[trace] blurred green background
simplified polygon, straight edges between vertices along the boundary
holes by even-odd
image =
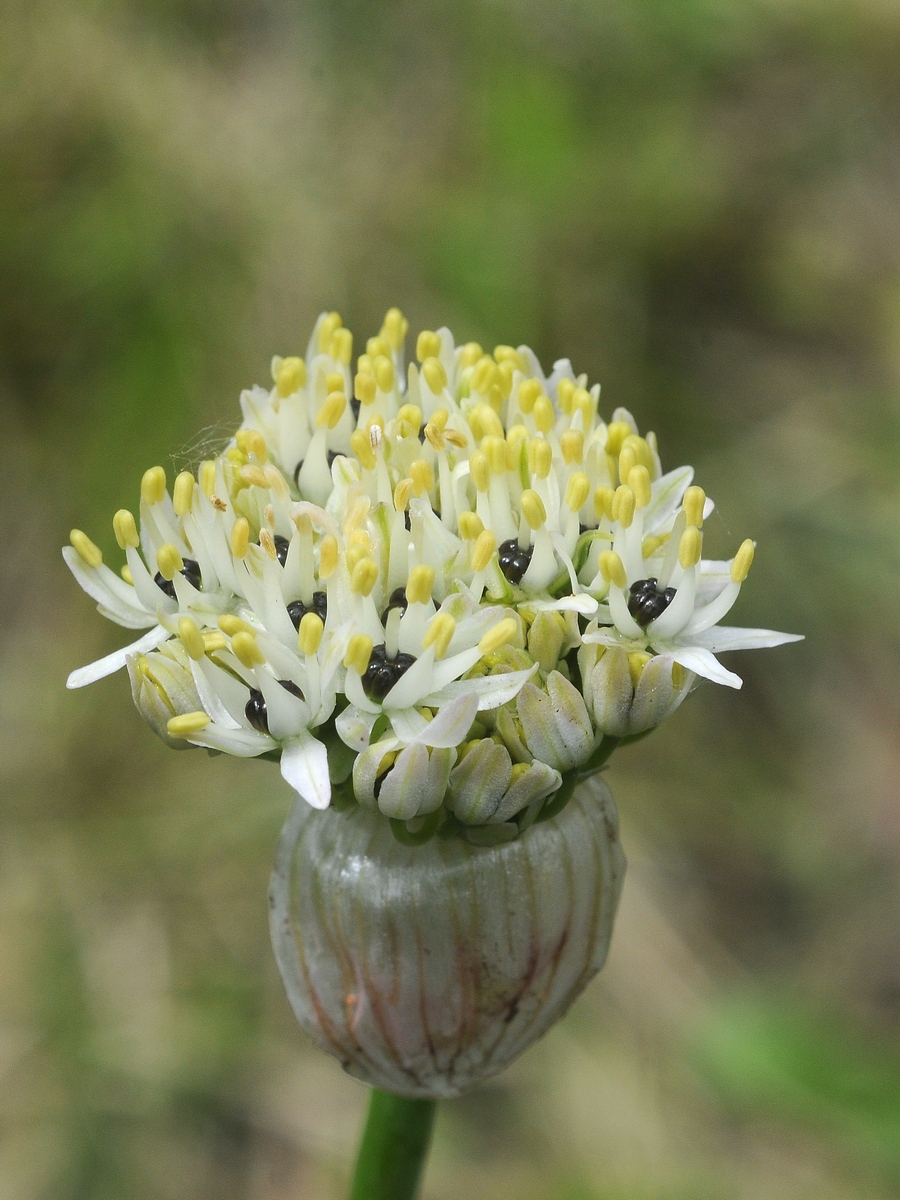
[[[140,473],[155,462],[181,468],[236,423],[239,389],[267,379],[271,354],[302,353],[317,311],[338,308],[361,342],[398,303],[418,330],[449,323],[461,341],[531,343],[546,364],[564,355],[602,384],[605,412],[623,403],[658,434],[666,465],[691,461],[719,508],[709,525],[713,554],[731,553],[744,535],[759,539],[757,564],[734,616],[739,623],[805,632],[804,644],[728,659],[746,680],[740,694],[705,685],[655,738],[620,752],[610,768],[631,865],[608,967],[560,1026],[497,1081],[443,1108],[425,1189],[427,1200],[882,1200],[900,1192],[900,654],[900,7],[886,0],[445,0],[430,4],[269,0],[2,0],[0,50],[0,406],[7,450],[2,488],[0,848],[0,1200],[331,1200],[344,1194],[365,1095],[295,1029],[268,946],[266,889],[274,845],[290,800],[273,766],[168,752],[133,712],[124,675],[66,694],[66,673],[125,641],[69,579],[58,550],[75,524],[112,550],[111,512],[136,503]]]

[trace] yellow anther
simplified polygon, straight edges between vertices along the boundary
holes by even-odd
[[[372,558],[366,557],[357,563],[351,573],[351,588],[354,592],[363,596],[369,596],[377,582],[379,573],[377,565]]]
[[[136,548],[140,541],[134,516],[129,510],[121,509],[115,513],[113,520],[113,527],[117,543],[122,550],[128,547]]]
[[[440,428],[431,421],[425,425],[424,433],[425,437],[431,446],[439,452],[446,448],[446,441]]]
[[[357,360],[357,372],[364,376],[372,374],[373,368],[373,356],[367,353],[359,356]],[[380,351],[381,354],[387,351]]]
[[[215,631],[209,631],[202,634],[204,649],[206,654],[211,654],[223,649],[227,646],[227,640],[223,634]]]
[[[164,497],[166,490],[166,475],[164,469],[160,466],[156,466],[147,470],[142,477],[141,486],[141,500],[148,505],[160,502]]]
[[[345,555],[345,560],[348,572],[352,575],[358,563],[366,559],[371,558],[371,546],[362,540],[353,540],[347,547]]]
[[[319,328],[318,337],[318,347],[320,351],[326,351],[330,345],[331,339],[334,333],[342,324],[342,320],[340,316],[337,312],[330,312],[324,318]]]
[[[430,463],[423,459],[417,459],[411,464],[409,469],[413,487],[413,495],[421,496],[432,491],[435,483],[433,470]]]
[[[348,366],[352,356],[353,335],[351,331],[344,327],[340,327],[333,333],[329,343],[328,352],[334,360]]]
[[[495,436],[488,436],[483,439],[481,448],[487,457],[491,472],[496,475],[505,475],[507,468],[507,443],[503,437]]]
[[[706,494],[701,487],[695,485],[687,488],[682,502],[682,506],[688,524],[701,528],[703,523],[703,517],[706,498]]]
[[[277,548],[273,537],[268,529],[264,528],[260,530],[259,539],[259,543],[270,559],[275,560],[277,557]]]
[[[469,458],[470,474],[477,490],[483,493],[488,491],[490,486],[490,466],[486,455],[481,451],[475,451]]]
[[[645,466],[639,465],[632,468],[629,472],[626,480],[634,495],[636,509],[642,509],[649,505],[651,497],[651,484],[649,471]]]
[[[352,527],[349,516],[345,524],[345,535],[349,529],[348,545],[361,545],[365,547],[368,552],[371,552],[371,539],[367,530],[359,527]],[[365,502],[369,502],[369,497],[360,497],[359,499]],[[362,520],[368,511],[368,506],[363,511],[363,516],[359,519]]]
[[[443,432],[446,426],[449,416],[448,410],[442,407],[438,407],[431,415],[430,422]]]
[[[492,385],[489,391],[489,400],[495,409],[499,409],[502,402],[510,397],[516,368],[512,360],[506,359],[498,364],[498,374],[496,383]],[[496,391],[499,395],[495,396]]]
[[[500,621],[482,637],[478,644],[478,649],[482,655],[488,654],[498,649],[509,642],[516,634],[518,630],[518,623],[514,617],[506,617]]]
[[[277,497],[285,503],[290,499],[290,490],[284,477],[275,465],[270,463],[263,469],[268,487],[276,492]],[[270,502],[266,507],[267,518],[274,524],[274,515],[270,519],[268,515],[270,511],[274,514],[274,509]]]
[[[443,432],[445,440],[455,447],[460,448],[464,448],[469,444],[464,435],[460,433],[456,430],[451,428],[445,428]]]
[[[498,364],[509,362],[513,368],[523,372],[526,368],[522,357],[514,347],[506,345],[497,345],[494,350],[494,358]]]
[[[681,536],[679,544],[679,561],[684,570],[694,566],[700,561],[702,546],[702,535],[700,529],[695,526],[689,526]]]
[[[238,659],[246,668],[251,669],[255,666],[263,664],[265,659],[254,634],[244,631],[239,631],[231,637],[231,650]]]
[[[435,332],[426,330],[419,333],[416,343],[416,357],[422,364],[427,359],[440,356],[441,344],[439,336]]]
[[[247,456],[253,454],[261,465],[267,461],[268,453],[264,436],[256,429],[242,429],[237,431],[235,436],[237,448]]]
[[[589,392],[584,388],[575,388],[571,395],[571,409],[572,413],[581,410],[587,419],[590,415],[593,407],[593,403]]]
[[[414,567],[410,573],[406,589],[406,598],[409,603],[430,603],[432,596],[432,592],[435,580],[435,570],[430,566],[421,564]]]
[[[755,556],[755,543],[750,539],[746,539],[741,545],[732,562],[730,571],[732,582],[741,583],[746,579]]]
[[[210,718],[205,712],[197,711],[178,715],[169,719],[167,723],[167,731],[170,736],[178,738],[188,738],[192,735],[201,731],[210,724]]]
[[[465,540],[473,540],[477,539],[484,529],[483,523],[476,513],[468,511],[464,511],[459,514],[458,521],[459,536]]]
[[[543,438],[534,438],[528,444],[528,464],[530,473],[539,478],[544,479],[549,476],[552,466],[552,448],[549,442]]]
[[[596,488],[594,492],[593,502],[595,515],[598,520],[612,520],[613,506],[615,493],[611,487],[601,485]]]
[[[341,391],[336,391],[328,394],[316,417],[316,426],[321,427],[334,428],[340,420],[343,415],[347,405],[346,395]]]
[[[301,652],[307,655],[313,655],[317,653],[321,643],[324,632],[324,624],[321,618],[314,612],[306,612],[302,618],[298,630],[298,646]]]
[[[100,566],[102,562],[102,552],[84,532],[74,528],[70,533],[70,541],[81,559],[89,566],[95,568]]]
[[[181,616],[178,621],[179,637],[189,656],[195,661],[199,661],[204,657],[206,650],[203,637],[197,624],[190,616]]]
[[[471,563],[473,571],[478,572],[485,570],[491,560],[497,546],[496,537],[492,531],[483,529],[478,535],[471,553]]]
[[[591,491],[589,479],[583,471],[573,473],[568,482],[565,495],[565,503],[572,512],[579,512],[587,500]]]
[[[386,314],[382,325],[381,334],[393,350],[399,350],[403,343],[409,327],[409,323],[398,308],[392,307]]]
[[[184,564],[183,558],[177,548],[170,543],[164,543],[157,552],[156,558],[159,570],[165,580],[171,581],[177,573],[183,570]]]
[[[367,433],[361,429],[356,429],[350,439],[351,450],[365,470],[374,470],[376,463],[376,457],[371,445],[370,439]]]
[[[619,479],[624,484],[628,479],[630,471],[637,466],[637,456],[634,447],[626,442],[623,446],[618,459],[618,467]]]
[[[248,460],[247,455],[236,446],[226,449],[225,456],[228,461],[233,463],[239,467],[246,464]]]
[[[533,530],[541,528],[546,521],[546,511],[543,501],[537,492],[531,489],[525,489],[520,498],[520,507],[528,523]]]
[[[360,372],[355,376],[354,385],[354,395],[360,401],[362,405],[368,405],[375,401],[377,389],[375,377],[370,373],[364,373]]]
[[[660,546],[665,544],[670,537],[670,533],[666,533],[658,536],[651,536],[645,539],[642,544],[642,558],[648,558],[656,552]]]
[[[246,484],[268,490],[269,484],[267,477],[263,468],[253,465],[248,465],[240,468],[240,477]]]
[[[240,618],[233,614],[224,614],[218,618],[217,623],[221,631],[229,637],[233,637],[238,633],[244,632],[252,635],[254,632],[253,627]]]
[[[644,668],[651,659],[652,655],[646,652],[632,652],[627,655],[629,670],[633,687],[637,687]]]
[[[236,520],[231,532],[230,541],[231,550],[234,557],[238,559],[242,559],[246,556],[249,543],[249,533],[250,535],[249,523],[246,518],[241,517]]]
[[[327,579],[333,572],[338,564],[339,550],[337,539],[333,534],[328,534],[323,537],[320,548],[319,575],[320,579]]]
[[[413,480],[407,477],[399,481],[394,490],[393,499],[395,509],[397,513],[406,511],[413,489]]]
[[[604,550],[599,557],[599,569],[605,581],[623,589],[627,586],[627,577],[623,561],[617,553],[611,550]]]
[[[567,430],[560,436],[560,444],[564,460],[567,465],[579,464],[583,463],[584,447],[584,434],[579,430]]]
[[[366,354],[371,361],[380,356],[390,358],[392,353],[390,344],[383,336],[375,336],[367,340],[366,347]]]
[[[368,667],[373,648],[372,638],[362,633],[357,633],[350,638],[343,660],[343,664],[346,668],[355,670],[359,675],[363,675]]]
[[[449,613],[439,613],[431,620],[423,638],[423,647],[435,646],[435,659],[439,660],[445,656],[456,629],[456,621]]]
[[[469,415],[469,425],[476,440],[480,442],[484,437],[491,436],[504,437],[505,433],[502,422],[496,411],[488,403],[480,402],[474,406]]]
[[[437,357],[428,357],[422,365],[422,373],[430,390],[438,396],[447,386],[447,376],[443,365]]]
[[[407,403],[401,406],[397,414],[397,421],[403,426],[407,427],[401,431],[401,436],[418,436],[422,423],[422,411],[420,407],[416,405]]]
[[[685,669],[678,663],[673,663],[671,669],[673,686],[677,689],[681,688],[684,682],[685,676]]]
[[[525,425],[519,423],[510,427],[506,435],[508,444],[516,450],[524,439],[528,438],[529,434]]]
[[[174,483],[172,499],[176,515],[182,517],[188,514],[191,509],[195,480],[190,471],[180,472]]]
[[[380,356],[374,360],[373,368],[374,374],[378,389],[384,392],[389,392],[394,388],[395,376],[394,365],[390,358],[384,356]]]
[[[542,395],[537,398],[534,407],[533,414],[536,426],[539,431],[546,434],[553,429],[555,421],[555,415],[552,403],[546,395]]]
[[[474,366],[471,377],[471,386],[473,390],[485,395],[491,385],[497,382],[497,366],[491,356],[483,355]]]
[[[634,460],[637,465],[645,466],[652,475],[655,468],[655,460],[648,441],[644,438],[631,432],[624,440],[620,453],[630,446],[635,456]]]
[[[120,568],[120,574],[122,578],[129,586],[133,586],[134,582],[131,570],[127,564],[123,564]]]
[[[340,372],[330,372],[325,375],[326,393],[330,393],[338,391],[345,392],[344,374]]]
[[[278,394],[285,398],[300,390],[306,383],[307,377],[305,361],[301,357],[292,356],[282,360],[277,370],[275,381]]]
[[[207,498],[211,498],[215,490],[216,472],[216,465],[214,461],[210,460],[206,460],[201,463],[198,474],[199,483],[204,494]]]
[[[624,528],[629,528],[633,522],[635,509],[635,496],[633,491],[626,483],[618,487],[615,492],[612,505],[612,512],[613,520],[618,522]]]
[[[483,356],[483,350],[480,344],[476,342],[468,342],[461,348],[460,359],[460,369],[466,369],[475,365]]]
[[[607,437],[605,449],[607,454],[618,457],[625,439],[627,437],[632,434],[632,428],[625,422],[618,421],[610,424],[607,430]]]
[[[572,397],[575,390],[575,383],[570,379],[565,377],[560,379],[557,388],[557,396],[560,409],[563,413],[570,415],[572,411]]]

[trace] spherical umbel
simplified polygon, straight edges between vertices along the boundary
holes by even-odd
[[[533,826],[515,841],[489,847],[473,846],[455,838],[410,847],[396,843],[383,816],[360,807],[348,813],[316,812],[300,800],[295,806],[282,833],[271,888],[271,930],[276,958],[294,1012],[305,1031],[352,1075],[383,1090],[411,1097],[452,1097],[498,1072],[557,1021],[605,961],[626,864],[618,840],[616,807],[606,784],[598,778],[583,786],[558,817]]]

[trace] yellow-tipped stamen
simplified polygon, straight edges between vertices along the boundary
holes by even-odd
[[[500,344],[494,348],[494,357],[498,365],[508,361],[514,369],[524,372],[527,367],[518,351],[512,346]]]
[[[497,381],[497,365],[489,355],[483,355],[475,365],[471,377],[471,388],[482,395],[486,394],[490,387]]]
[[[737,584],[743,583],[747,577],[755,556],[755,543],[750,539],[746,539],[742,543],[731,564],[730,573],[732,581]]]
[[[201,463],[198,475],[199,483],[204,494],[207,498],[211,498],[215,490],[216,470],[216,465],[214,461],[210,460],[206,460]]]
[[[190,616],[181,616],[178,621],[179,637],[190,658],[199,662],[205,655],[206,649],[203,637],[196,622]]]
[[[364,406],[371,404],[376,398],[377,387],[375,377],[369,373],[357,373],[354,380],[354,395],[360,402]]]
[[[142,477],[141,486],[141,500],[146,504],[150,505],[161,502],[166,492],[166,475],[164,469],[160,466],[156,466],[147,470]]]
[[[306,365],[301,357],[291,356],[282,360],[278,368],[275,380],[278,395],[285,398],[295,393],[305,386],[307,378]]]
[[[390,358],[392,351],[391,347],[387,339],[380,335],[367,339],[366,348],[366,355],[370,361],[380,356]]]
[[[682,507],[689,526],[702,527],[706,495],[701,487],[695,485],[688,488],[683,496]]]
[[[290,490],[284,477],[278,468],[274,464],[270,463],[263,468],[266,481],[267,487],[275,491],[276,495],[282,502],[287,503],[290,499]],[[267,512],[272,508],[271,504],[266,507]]]
[[[399,308],[393,307],[386,313],[382,327],[381,334],[395,352],[400,349],[406,336],[409,324]]]
[[[332,429],[337,425],[343,415],[347,405],[346,395],[341,391],[336,391],[328,394],[317,415],[315,422],[318,428],[325,427]]]
[[[404,478],[399,481],[394,490],[393,497],[393,501],[396,512],[406,512],[413,489],[413,481],[409,478]]]
[[[476,342],[468,342],[461,348],[460,359],[460,368],[466,369],[476,364],[483,356],[483,348]]]
[[[599,569],[605,581],[613,584],[621,589],[625,588],[627,584],[627,576],[623,561],[617,553],[611,550],[604,550],[599,557]]]
[[[233,614],[224,614],[218,618],[217,623],[221,631],[229,637],[234,637],[237,633],[244,632],[252,635],[254,631],[253,627],[240,618]]]
[[[518,401],[521,411],[525,414],[533,413],[535,402],[542,393],[542,388],[540,383],[535,379],[526,379],[521,382],[518,389]]]
[[[651,661],[652,655],[646,652],[632,652],[627,655],[629,670],[633,687],[637,687],[639,683],[642,672],[649,661]]]
[[[476,441],[480,441],[486,436],[505,437],[505,433],[501,419],[491,405],[482,401],[475,405],[469,414],[468,421],[472,434]]]
[[[128,547],[136,548],[141,544],[134,516],[128,509],[120,509],[115,514],[113,520],[113,527],[117,543],[122,550]]]
[[[350,638],[343,660],[343,665],[348,669],[353,669],[360,675],[366,674],[373,648],[372,638],[365,634],[357,633]]]
[[[343,372],[330,372],[325,375],[325,387],[326,393],[339,392],[345,392],[345,386]]]
[[[351,331],[344,327],[340,327],[333,333],[329,343],[328,352],[334,360],[348,366],[352,356],[353,335]]]
[[[120,568],[120,575],[124,582],[130,586],[134,586],[133,576],[129,566],[127,564],[123,564]]]
[[[560,444],[564,460],[567,465],[579,465],[583,462],[584,448],[584,434],[579,430],[567,430],[560,436]]]
[[[366,557],[359,561],[351,572],[351,588],[353,592],[366,597],[370,595],[378,579],[379,573],[377,564],[372,558]]]
[[[471,553],[471,563],[473,571],[478,572],[485,570],[494,554],[497,545],[496,538],[492,531],[483,528],[476,540]]]
[[[607,433],[607,438],[605,448],[607,454],[617,458],[620,452],[625,438],[632,434],[632,428],[625,422],[617,421],[612,423],[608,426]]]
[[[413,404],[404,404],[399,409],[396,418],[400,435],[406,437],[417,437],[421,428],[423,416],[421,408]]]
[[[528,446],[528,460],[529,470],[532,475],[542,479],[548,478],[552,467],[552,448],[546,439],[538,437],[531,440]]]
[[[591,491],[589,479],[584,472],[579,471],[573,473],[567,485],[565,495],[565,503],[573,513],[578,513],[587,501]]]
[[[302,618],[298,630],[298,648],[304,655],[315,655],[319,650],[324,632],[324,624],[321,618],[314,612],[306,612]]]
[[[510,398],[516,366],[512,360],[504,359],[498,363],[497,384],[491,388],[489,394],[489,401],[495,409],[499,410],[502,404],[496,401],[494,395],[495,386],[499,389],[499,402]]]
[[[613,506],[615,494],[613,489],[608,486],[598,486],[594,492],[593,502],[595,515],[598,520],[612,520]]]
[[[233,653],[248,670],[264,663],[265,659],[254,634],[243,631],[239,631],[231,637],[231,648]]]
[[[626,481],[634,495],[636,509],[643,509],[649,505],[651,498],[651,484],[649,471],[644,465],[634,466],[629,472]]]
[[[416,356],[420,363],[424,363],[428,358],[435,358],[440,355],[441,347],[440,337],[435,332],[426,330],[419,333],[416,343]]]
[[[555,422],[555,414],[552,403],[546,395],[542,395],[537,398],[534,406],[533,415],[537,429],[544,434],[548,433],[553,429]]]
[[[423,638],[423,648],[434,646],[435,659],[439,660],[445,656],[456,629],[456,621],[449,613],[439,613],[431,620]]]
[[[623,484],[616,489],[613,500],[612,509],[613,520],[617,521],[622,528],[629,528],[633,521],[635,509],[635,494],[628,485]]]
[[[231,532],[230,541],[231,550],[234,557],[238,559],[242,559],[246,556],[248,548],[250,531],[249,524],[246,518],[241,517],[236,520]]]
[[[373,371],[378,388],[383,392],[388,392],[392,390],[394,386],[395,378],[394,366],[390,358],[380,356],[374,360]]]
[[[439,407],[431,414],[430,423],[437,427],[437,429],[443,432],[447,424],[449,417],[449,411],[445,408]]]
[[[103,560],[101,551],[85,533],[77,529],[73,529],[70,533],[70,542],[82,560],[89,566],[95,568],[100,566]]]
[[[411,464],[409,469],[412,482],[412,488],[414,496],[421,496],[431,492],[435,487],[434,473],[430,463],[423,459],[417,459]]]
[[[483,656],[498,649],[509,642],[516,634],[518,630],[518,623],[514,617],[506,617],[500,621],[481,638],[478,644],[478,649]]]
[[[446,428],[443,432],[444,439],[456,448],[465,448],[468,444],[466,437],[457,430],[450,428]]]
[[[536,531],[545,524],[547,515],[543,501],[537,492],[532,489],[525,489],[520,498],[520,504],[521,510],[531,528]]]
[[[210,718],[205,712],[197,711],[178,715],[169,719],[167,723],[167,731],[170,736],[178,738],[188,738],[192,735],[201,731],[211,723]]]
[[[374,470],[377,462],[368,434],[363,429],[356,429],[351,436],[350,441],[351,450],[364,469],[369,470]]]
[[[528,431],[525,425],[518,423],[509,428],[506,435],[507,441],[511,448],[517,451],[522,441],[527,439],[529,435]]]
[[[702,546],[702,532],[695,526],[689,526],[681,536],[679,544],[679,561],[684,570],[694,566],[700,561]]]
[[[318,336],[318,347],[320,351],[325,352],[328,348],[335,330],[342,326],[342,319],[339,313],[335,311],[327,314],[322,321],[319,327]]]
[[[440,428],[431,421],[425,425],[424,432],[424,436],[431,446],[438,452],[444,450],[446,445],[446,440]]]
[[[491,472],[496,475],[505,475],[507,468],[507,444],[504,438],[495,436],[488,436],[482,440],[482,450],[487,458]]]
[[[663,545],[669,540],[670,534],[666,533],[658,536],[651,536],[645,539],[642,545],[642,557],[646,559],[655,553],[658,548]]]
[[[473,541],[478,538],[484,529],[483,523],[476,513],[468,511],[464,511],[459,514],[458,521],[458,526],[460,537],[468,541]]]
[[[490,486],[490,466],[486,455],[480,451],[475,451],[470,457],[469,462],[470,474],[476,488],[479,492],[486,493]]]
[[[583,388],[575,388],[571,397],[571,408],[573,414],[579,410],[582,412],[585,425],[587,425],[593,414],[594,403],[590,394],[587,389]]]
[[[630,471],[638,465],[637,455],[634,447],[626,440],[619,455],[618,466],[618,470],[619,478],[621,483],[627,483]]]
[[[174,483],[172,497],[175,513],[180,517],[187,515],[191,509],[195,481],[191,472],[185,471],[178,474]]]
[[[268,460],[268,452],[264,437],[257,429],[242,429],[237,431],[235,437],[238,449],[246,455],[254,454],[261,466]]]
[[[319,577],[323,580],[328,579],[337,566],[339,557],[339,548],[337,538],[332,534],[328,534],[323,537],[320,548]]]
[[[240,468],[240,477],[246,484],[267,490],[269,486],[269,482],[265,472],[262,467],[253,465],[247,465]]]
[[[345,555],[345,561],[348,572],[352,577],[354,571],[357,565],[365,559],[371,559],[371,547],[367,538],[364,540],[360,540],[353,538],[347,547]]]
[[[177,573],[183,570],[184,564],[182,556],[176,547],[170,543],[164,543],[157,552],[156,558],[159,571],[165,580],[171,581]]]
[[[267,528],[260,529],[259,543],[270,559],[274,561],[277,557],[277,549],[272,535]]]
[[[572,380],[564,377],[559,382],[557,388],[557,397],[560,410],[566,415],[570,415],[572,411],[572,397],[576,386]]]
[[[205,653],[208,655],[223,649],[228,645],[227,640],[223,634],[215,631],[209,631],[202,634]]]
[[[421,564],[414,567],[410,573],[406,589],[406,598],[409,603],[419,603],[426,604],[431,601],[433,588],[435,580],[435,570],[430,566]]]

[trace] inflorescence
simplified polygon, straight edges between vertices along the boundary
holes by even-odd
[[[546,377],[529,347],[456,345],[448,329],[418,334],[415,363],[403,370],[407,320],[393,308],[351,371],[352,335],[335,312],[319,316],[306,356],[272,359],[273,386],[242,393],[242,424],[224,452],[170,482],[159,465],[142,476],[139,521],[124,508],[112,520],[126,563],[117,575],[88,536],[76,529],[63,553],[74,575],[105,616],[130,629],[150,629],[137,642],[69,676],[77,688],[127,665],[135,703],[156,732],[171,745],[278,758],[286,781],[313,807],[356,802],[382,811],[402,839],[457,833],[481,842],[504,841],[553,811],[620,741],[648,732],[676,709],[700,676],[737,688],[741,679],[719,665],[717,651],[779,645],[795,638],[778,632],[720,627],[754,561],[754,542],[744,541],[730,562],[702,560],[703,526],[713,507],[687,466],[663,474],[653,433],[641,436],[630,413],[620,407],[607,424],[598,414],[599,389],[561,360]]]

